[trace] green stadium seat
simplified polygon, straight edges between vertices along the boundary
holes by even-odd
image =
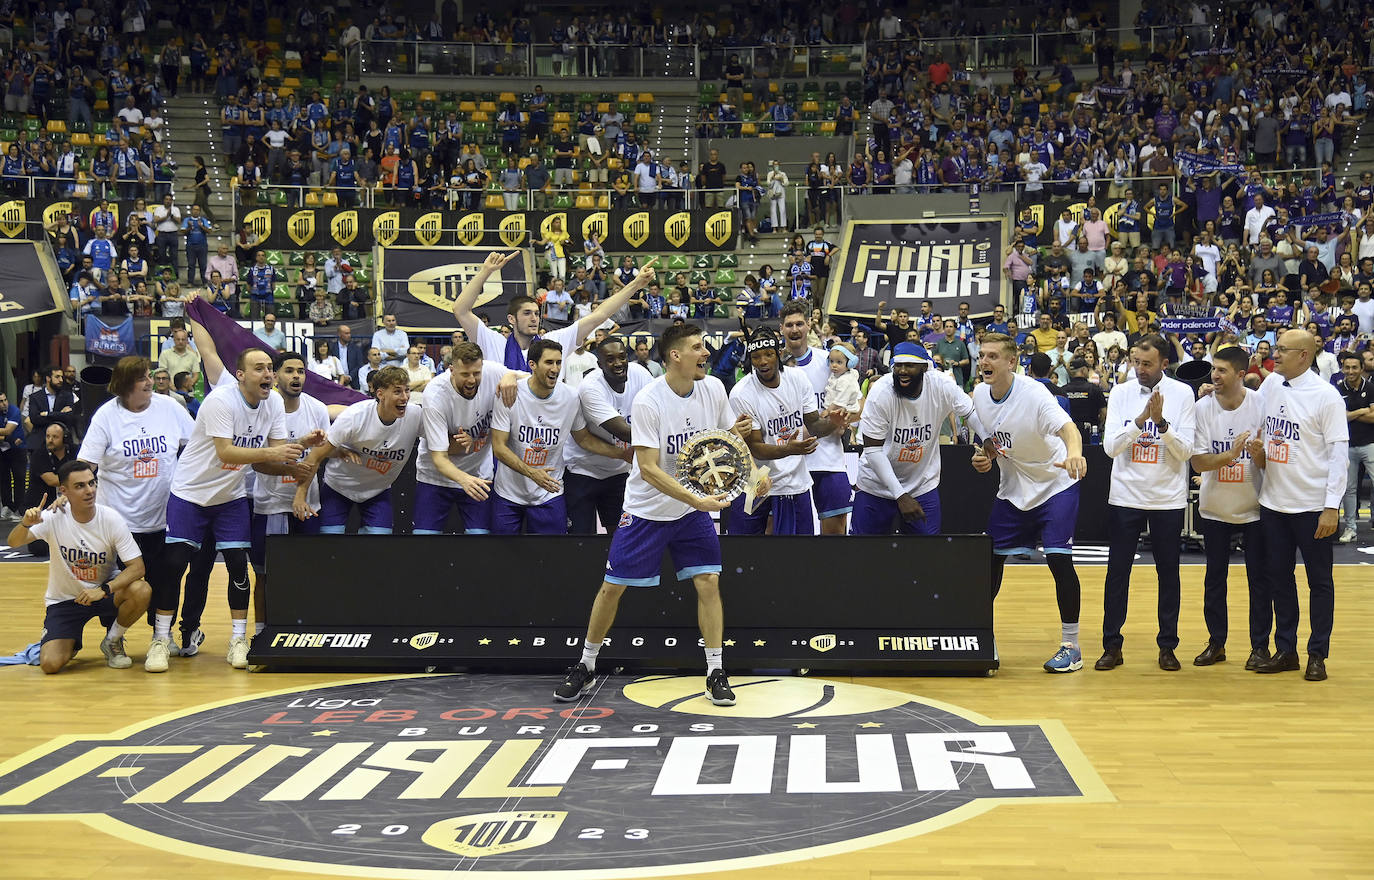
[[[715,285],[736,284],[736,277],[733,269],[720,269],[715,272],[714,277],[714,281]]]
[[[730,307],[726,304],[719,304],[719,303],[714,306],[714,318],[730,318]]]
[[[727,268],[737,268],[739,265],[738,255],[732,252],[721,254],[717,265],[722,269]]]
[[[693,259],[692,264],[693,268],[700,269],[713,269],[715,264],[713,257],[708,254],[699,254]]]
[[[292,295],[290,285],[286,283],[279,283],[274,285],[273,292],[274,299],[280,301],[291,301]]]
[[[688,280],[690,284],[695,285],[701,281],[704,280],[710,283],[710,277],[708,272],[700,270],[693,270],[688,276]]]
[[[666,267],[670,271],[689,269],[689,259],[685,254],[668,254],[659,264]]]
[[[299,267],[304,265],[305,260],[305,256],[304,252],[298,251],[290,252],[288,259],[288,265],[292,267]]]
[[[570,195],[564,194],[560,194],[555,197],[553,204],[554,208],[561,210],[573,209],[574,205],[574,198]]]
[[[265,257],[267,264],[279,268],[286,265],[286,260],[281,251],[270,250],[265,252]]]

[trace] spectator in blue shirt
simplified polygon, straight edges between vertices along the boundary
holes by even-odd
[[[181,228],[186,238],[185,244],[188,270],[187,283],[192,284],[204,285],[208,283],[206,272],[208,260],[208,244],[207,233],[215,228],[203,215],[199,204],[193,204],[190,209],[190,215],[183,220]]]

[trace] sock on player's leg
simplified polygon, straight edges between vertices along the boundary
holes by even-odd
[[[231,619],[232,633],[232,638],[246,637],[247,620],[240,618]]]
[[[1075,647],[1079,647],[1078,639],[1079,635],[1079,626],[1078,622],[1070,623],[1061,622],[1061,642],[1072,644]]]
[[[127,627],[121,624],[117,620],[111,624],[108,630],[108,637],[112,640],[122,638],[127,631]]]
[[[593,642],[584,639],[584,644],[582,653],[581,662],[589,671],[595,671],[597,657],[602,646],[603,642]]]
[[[166,614],[157,614],[155,618],[154,630],[156,639],[170,639],[170,633],[174,615]]]
[[[704,648],[707,667],[707,674],[708,676],[713,672],[722,668],[722,662],[723,648]]]

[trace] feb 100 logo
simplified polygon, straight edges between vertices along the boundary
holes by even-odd
[[[1111,800],[1110,796],[1058,722],[1001,723],[895,691],[809,678],[735,678],[739,706],[721,709],[702,699],[700,677],[649,677],[631,681],[603,679],[587,701],[554,704],[548,679],[510,676],[435,676],[364,680],[226,701],[137,724],[106,737],[65,736],[0,765],[0,820],[78,819],[99,830],[163,850],[258,867],[393,878],[451,876],[455,870],[482,875],[609,878],[753,867],[856,850],[946,826],[1004,803]]]

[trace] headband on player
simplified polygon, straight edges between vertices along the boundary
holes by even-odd
[[[910,342],[903,342],[895,346],[893,356],[891,360],[891,364],[901,364],[905,363],[916,364],[922,363],[932,364],[933,360],[923,345]]]
[[[750,355],[757,351],[767,350],[780,351],[782,347],[782,340],[775,332],[767,328],[760,328],[751,334],[746,343],[746,354]]]

